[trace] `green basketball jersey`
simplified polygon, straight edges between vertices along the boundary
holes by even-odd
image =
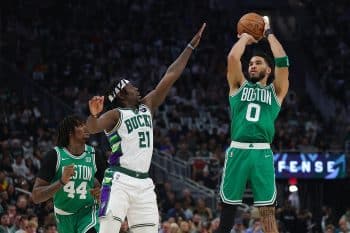
[[[55,212],[63,214],[71,214],[76,212],[83,207],[92,206],[94,203],[94,198],[90,193],[90,189],[94,187],[95,174],[97,170],[95,162],[95,152],[93,147],[85,145],[85,152],[79,156],[75,156],[70,153],[64,148],[59,147],[55,147],[57,158],[56,173],[52,183],[60,179],[62,175],[64,167],[74,163],[74,168],[75,172],[73,176],[70,181],[57,192],[54,196],[54,202]]]
[[[253,83],[245,81],[237,92],[233,95],[229,96],[231,120],[231,140],[241,142],[258,142],[271,143],[275,134],[274,122],[277,117],[280,110],[280,104],[278,101],[273,84],[267,86],[263,86],[259,83]]]

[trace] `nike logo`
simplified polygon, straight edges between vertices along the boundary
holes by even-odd
[[[269,155],[265,155],[265,158],[267,158],[271,156],[271,154]]]
[[[64,160],[70,159],[68,158],[62,158],[61,160],[63,161]]]

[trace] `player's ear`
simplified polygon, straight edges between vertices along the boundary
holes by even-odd
[[[270,75],[272,71],[271,67],[268,66],[266,71],[268,75]]]

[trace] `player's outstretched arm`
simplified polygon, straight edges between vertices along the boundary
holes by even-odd
[[[246,33],[242,33],[244,34],[239,35],[239,40],[234,44],[229,53],[227,59],[227,80],[230,88],[229,95],[233,94],[237,91],[244,81],[244,76],[242,70],[241,60],[240,60],[245,50],[246,46],[257,42],[254,38],[254,37]]]
[[[156,88],[146,95],[142,101],[144,103],[151,108],[153,113],[164,101],[170,89],[178,78],[179,78],[186,66],[191,55],[193,51],[198,45],[200,41],[203,32],[206,26],[205,22],[202,26],[192,39],[191,41],[179,56],[168,68],[165,74],[159,83]]]
[[[271,31],[268,17],[264,16],[265,26],[265,31],[264,33],[270,45],[275,61],[275,78],[273,84],[275,88],[276,92],[276,94],[281,104],[288,91],[289,85],[289,71],[288,66],[289,68],[289,62],[288,57],[286,53],[281,44],[275,36],[275,35],[271,33]]]
[[[90,115],[87,119],[86,123],[88,130],[91,134],[102,132],[105,130],[109,131],[112,130],[118,121],[120,117],[120,112],[115,110],[111,110],[106,112],[100,116],[99,115],[102,111],[103,110],[104,98],[103,96],[93,96],[89,101],[89,105]]]

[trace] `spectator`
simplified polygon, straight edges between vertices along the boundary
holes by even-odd
[[[0,216],[0,233],[11,233],[10,225],[11,227],[9,215],[5,212],[6,213],[1,213]]]
[[[201,198],[199,198],[198,197],[196,206],[193,212],[195,213],[193,214],[197,214],[201,217],[201,221],[207,221],[211,220],[213,216],[212,213],[211,209],[207,207],[205,201]]]
[[[19,221],[18,228],[15,232],[16,233],[26,233],[26,229],[28,228],[28,216],[24,215],[20,215],[22,216],[19,216],[18,221]]]
[[[37,232],[38,224],[36,221],[29,221],[27,226],[26,229],[25,233],[35,233]]]
[[[244,226],[241,218],[238,217],[234,219],[234,225],[230,233],[244,233],[246,229],[245,228]]]
[[[262,226],[260,220],[261,219],[254,219],[253,221],[253,225],[246,230],[246,233],[263,233]]]
[[[341,217],[339,221],[339,231],[337,232],[342,233],[346,233],[350,232],[350,228],[348,226],[348,222],[347,224],[346,218]]]
[[[48,225],[45,227],[45,229],[44,233],[57,233],[57,230],[56,225],[52,224]]]

